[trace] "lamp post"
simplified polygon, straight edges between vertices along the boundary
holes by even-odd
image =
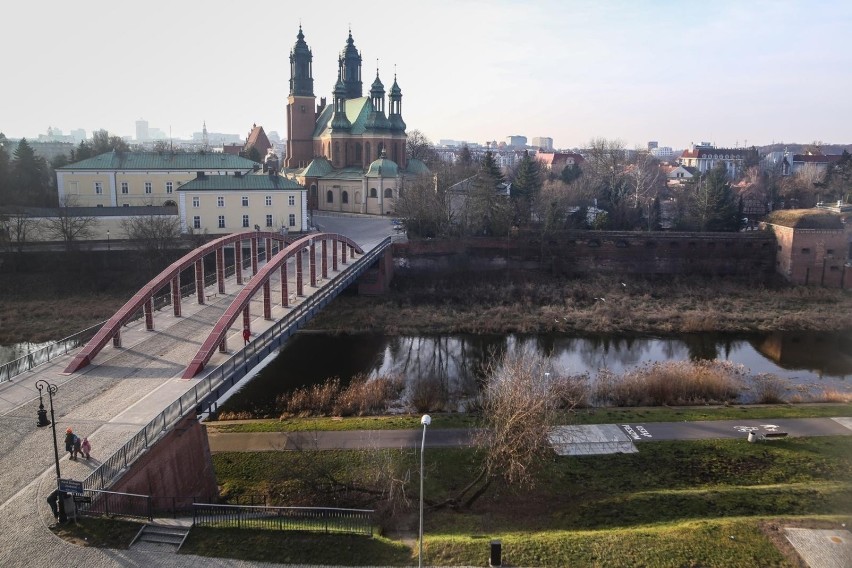
[[[39,392],[39,398],[40,402],[37,414],[38,418],[37,427],[43,427],[51,425],[52,429],[57,485],[57,491],[61,476],[59,462],[58,445],[56,433],[55,420],[53,402],[53,395],[57,392],[58,388],[55,384],[51,384],[44,380],[38,380],[35,385]],[[61,491],[58,495],[58,504],[59,522],[63,523],[67,521]],[[48,393],[50,409],[50,420],[47,419],[47,413],[43,404],[43,392],[45,389]]]
[[[424,502],[423,498],[424,492],[423,488],[424,472],[424,455],[425,445],[426,427],[431,424],[431,418],[428,414],[421,416],[421,423],[423,426],[423,431],[421,447],[420,481],[420,496],[419,519],[419,547],[418,566],[422,568],[423,564],[423,520]]]
[[[110,239],[110,231],[111,230],[107,229],[108,251],[110,251],[111,244]]]

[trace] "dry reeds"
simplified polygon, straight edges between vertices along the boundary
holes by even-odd
[[[785,393],[787,390],[787,381],[773,374],[760,374],[755,376],[751,377],[751,390],[753,394],[753,402],[760,404],[777,404],[786,402],[785,397]]]
[[[404,386],[401,376],[372,378],[361,374],[352,378],[348,386],[342,389],[339,377],[331,378],[320,384],[300,389],[279,396],[276,401],[284,416],[360,416],[385,412],[390,403],[398,398]]]
[[[628,406],[642,406],[708,404],[731,402],[737,398],[744,386],[743,381],[746,374],[746,368],[727,361],[701,361],[670,361],[643,365],[621,375],[617,375],[606,369],[599,372],[594,388],[593,398],[599,405]]]
[[[447,403],[447,394],[440,380],[436,378],[420,378],[414,382],[409,386],[408,399],[409,403],[414,410],[419,413],[439,411],[444,409]]]

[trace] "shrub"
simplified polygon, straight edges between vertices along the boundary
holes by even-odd
[[[787,381],[773,374],[761,374],[751,378],[753,397],[753,402],[761,404],[776,404],[785,402],[784,396],[787,385]]]
[[[377,377],[372,379],[362,374],[352,378],[348,387],[338,394],[335,400],[333,410],[335,416],[350,416],[355,415],[360,416],[381,413],[387,409],[389,403],[397,399],[405,385],[401,376],[389,377]]]
[[[439,378],[434,377],[426,378],[421,377],[409,385],[408,399],[410,404],[414,409],[418,413],[443,410],[447,402],[447,393]]]

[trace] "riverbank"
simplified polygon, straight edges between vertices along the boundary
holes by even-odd
[[[386,295],[377,297],[342,296],[307,325],[308,329],[340,333],[378,331],[386,334],[467,333],[561,333],[667,334],[704,332],[837,331],[852,329],[852,294],[839,290],[811,287],[793,287],[782,283],[764,284],[744,280],[687,278],[621,279],[599,276],[576,279],[554,278],[535,273],[517,273],[507,277],[460,275],[453,279],[397,278]]]
[[[708,332],[837,331],[852,329],[852,294],[839,290],[724,279],[677,278],[665,279],[620,279],[596,276],[575,279],[553,278],[538,273],[518,273],[501,277],[466,274],[450,279],[397,277],[387,295],[374,297],[345,295],[338,298],[307,325],[307,330],[337,333],[379,332],[391,335],[441,333],[567,333],[666,334]],[[81,290],[57,292],[55,281],[41,285],[31,279],[15,283],[11,275],[3,277],[3,300],[0,304],[0,344],[57,340],[106,320],[138,290],[128,286],[96,291]]]

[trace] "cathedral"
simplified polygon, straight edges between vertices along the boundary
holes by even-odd
[[[394,213],[394,204],[403,190],[405,179],[430,173],[428,169],[420,160],[406,160],[406,125],[402,117],[402,92],[395,77],[386,101],[386,92],[378,71],[367,96],[363,96],[362,59],[350,32],[345,46],[338,59],[338,77],[332,93],[332,105],[327,105],[324,96],[317,105],[312,76],[313,56],[300,26],[296,42],[290,52],[290,77],[287,107],[287,142],[283,173],[308,188],[308,197],[311,209],[331,211],[385,215]]]

